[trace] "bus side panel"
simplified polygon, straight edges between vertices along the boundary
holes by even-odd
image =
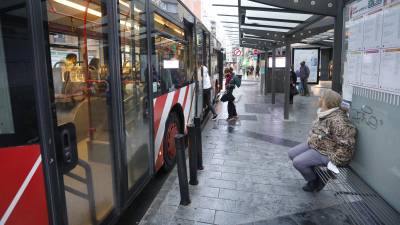
[[[49,224],[48,217],[48,212],[46,200],[46,195],[45,184],[42,165],[42,159],[39,145],[31,145],[27,146],[23,146],[3,148],[0,149],[0,175],[1,179],[0,184],[0,191],[1,195],[0,200],[0,215],[1,217],[0,224],[9,225],[17,225],[36,224],[45,225]]]
[[[154,110],[154,132],[155,142],[154,147],[155,153],[155,163],[156,171],[160,169],[164,163],[163,156],[163,140],[166,122],[169,114],[171,110],[176,104],[180,104],[182,106],[185,122],[185,126],[189,122],[190,112],[194,110],[192,108],[192,104],[194,97],[194,83],[189,85],[181,88],[172,92],[163,95],[158,97],[153,100]]]

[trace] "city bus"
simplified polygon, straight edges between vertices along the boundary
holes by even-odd
[[[187,124],[195,117],[204,117],[205,113],[202,95],[202,65],[208,66],[214,87],[213,96],[219,91],[222,81],[222,50],[217,40],[182,2],[175,0],[41,0],[1,0],[0,5],[0,211],[0,225],[52,224],[63,225],[114,224],[157,171],[172,169],[175,163],[175,152],[174,136],[178,133],[185,133]]]

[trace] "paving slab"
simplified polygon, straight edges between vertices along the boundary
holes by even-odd
[[[157,225],[161,224],[172,225],[178,224],[185,225],[202,225],[206,224],[227,225],[244,224],[248,225],[263,224],[332,224],[332,222],[321,223],[325,220],[336,220],[337,224],[349,224],[333,194],[328,188],[318,193],[306,193],[301,188],[305,182],[301,176],[292,166],[286,154],[290,148],[306,140],[307,134],[316,115],[315,102],[319,97],[295,97],[294,104],[290,109],[290,120],[283,120],[283,95],[277,94],[277,100],[275,106],[270,103],[271,96],[264,96],[259,93],[259,87],[256,81],[248,81],[244,80],[241,88],[235,90],[237,111],[239,115],[239,121],[228,122],[224,119],[227,117],[226,103],[218,103],[216,108],[219,113],[218,121],[208,121],[203,130],[202,135],[204,170],[198,172],[199,185],[190,187],[191,204],[184,206],[179,205],[179,186],[175,168],[171,173],[162,190],[152,204],[140,224],[145,225]]]

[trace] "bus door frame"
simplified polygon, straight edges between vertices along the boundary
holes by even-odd
[[[50,103],[54,100],[54,95],[49,91],[52,84],[51,80],[48,80],[49,69],[47,63],[47,59],[46,40],[49,40],[44,33],[42,11],[42,4],[37,4],[36,0],[26,0],[28,19],[32,45],[34,65],[34,71],[33,71],[37,113],[40,144],[43,161],[43,170],[44,172],[49,219],[49,224],[54,224],[67,225],[68,221],[67,217],[65,196],[64,189],[60,167],[57,159],[54,132],[54,121],[55,119],[53,111],[55,106]]]

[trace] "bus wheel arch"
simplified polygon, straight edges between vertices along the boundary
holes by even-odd
[[[184,132],[184,117],[182,108],[180,104],[175,104],[177,105],[173,106],[168,116],[167,120],[165,124],[165,129],[163,139],[163,162],[164,160],[163,167],[163,171],[170,171],[173,167],[175,165],[176,159],[175,134],[182,133]]]

